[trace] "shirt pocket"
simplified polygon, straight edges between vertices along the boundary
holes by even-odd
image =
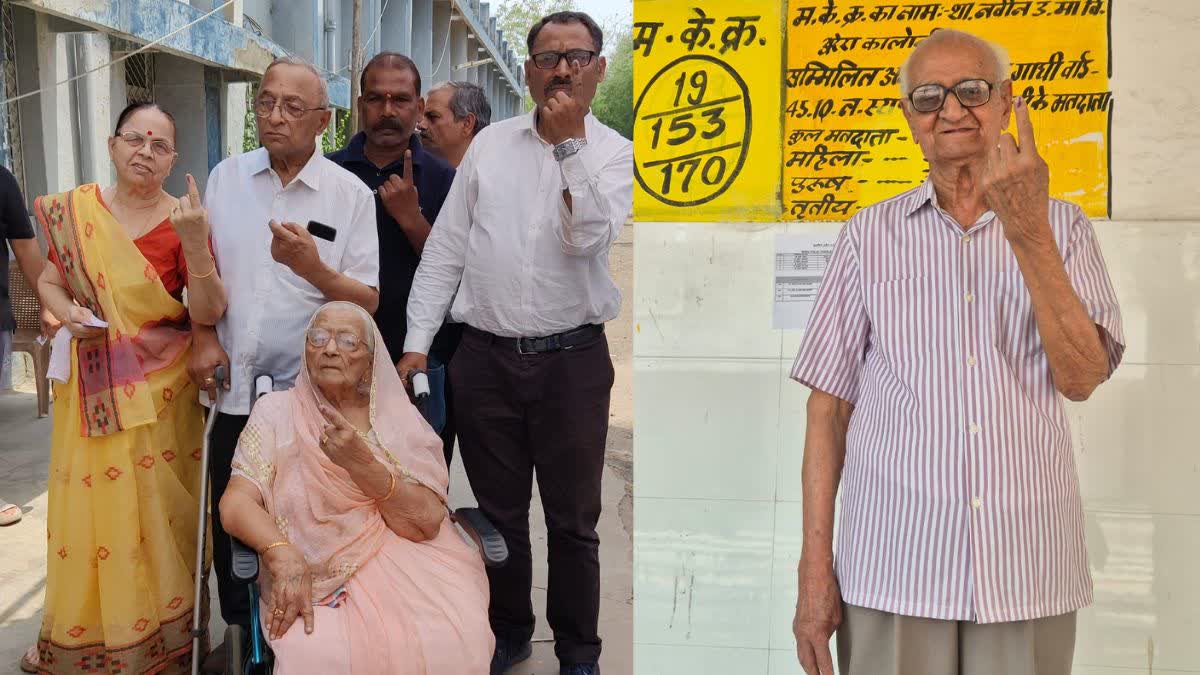
[[[914,275],[897,277],[866,284],[864,292],[868,315],[870,319],[874,348],[880,350],[894,372],[901,373],[917,370],[922,360],[921,355],[928,350],[929,337],[928,333],[929,323],[938,319],[932,306],[935,297],[932,277]]]
[[[993,306],[994,322],[992,326],[993,343],[998,352],[1009,362],[1018,362],[1037,357],[1044,352],[1042,341],[1038,331],[1030,293],[1019,271],[1003,275],[998,281],[996,297]]]

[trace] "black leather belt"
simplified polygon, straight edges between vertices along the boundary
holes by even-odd
[[[552,352],[571,349],[588,343],[604,334],[604,328],[602,324],[590,324],[563,332],[547,336],[531,338],[515,338],[498,336],[475,328],[468,325],[466,331],[484,339],[491,344],[506,347],[514,350],[521,354],[532,354]]]

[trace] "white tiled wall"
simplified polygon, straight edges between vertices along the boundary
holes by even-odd
[[[790,629],[801,540],[801,464],[807,390],[786,377],[802,334],[771,330],[771,263],[776,231],[837,226],[637,223],[636,228],[635,351],[635,666],[637,674],[799,674]],[[1121,369],[1086,403],[1069,405],[1085,505],[1096,603],[1080,615],[1075,672],[1087,675],[1200,671],[1200,345],[1200,222],[1100,222],[1096,225],[1125,316],[1128,347]]]

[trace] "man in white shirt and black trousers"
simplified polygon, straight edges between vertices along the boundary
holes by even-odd
[[[402,377],[425,366],[428,349],[446,314],[467,326],[450,370],[454,404],[460,412],[459,444],[466,471],[481,509],[506,538],[511,557],[504,567],[488,570],[491,589],[490,620],[498,642],[491,673],[500,673],[529,656],[534,625],[529,520],[532,481],[535,470],[548,528],[549,573],[547,619],[554,633],[561,674],[599,674],[599,540],[595,529],[601,508],[601,486],[613,369],[602,324],[617,317],[621,296],[609,273],[608,253],[632,208],[632,144],[590,114],[590,104],[605,73],[601,30],[587,14],[563,11],[543,18],[530,30],[525,74],[536,107],[532,113],[489,125],[476,137],[466,154],[425,247],[409,299],[405,353],[397,366]]]

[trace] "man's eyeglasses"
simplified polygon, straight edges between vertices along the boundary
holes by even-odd
[[[286,121],[297,121],[309,112],[328,109],[324,107],[306,108],[298,101],[290,100],[279,102],[272,98],[265,97],[257,100],[254,107],[256,115],[261,118],[269,118],[277,107],[281,110],[281,114]]]
[[[356,335],[350,332],[341,331],[335,334],[328,330],[323,328],[310,328],[306,333],[306,338],[309,344],[318,349],[322,349],[333,339],[336,343],[339,349],[343,351],[354,351],[360,346],[366,343]]]
[[[936,83],[926,84],[916,87],[909,95],[910,102],[914,110],[923,113],[937,112],[943,108],[947,94],[952,91],[959,102],[963,107],[970,108],[981,106],[989,102],[991,93],[994,85],[982,79],[968,79],[960,82],[948,88]]]
[[[535,54],[531,57],[535,66],[539,69],[548,70],[556,69],[561,60],[566,59],[569,66],[577,66],[581,68],[588,66],[596,55],[594,51],[582,49],[574,49],[562,52],[551,51]]]
[[[128,131],[119,134],[119,138],[131,148],[135,150],[141,149],[149,140],[151,152],[155,155],[161,157],[167,157],[175,154],[175,148],[169,142],[159,139],[150,140],[148,137],[136,132]]]

